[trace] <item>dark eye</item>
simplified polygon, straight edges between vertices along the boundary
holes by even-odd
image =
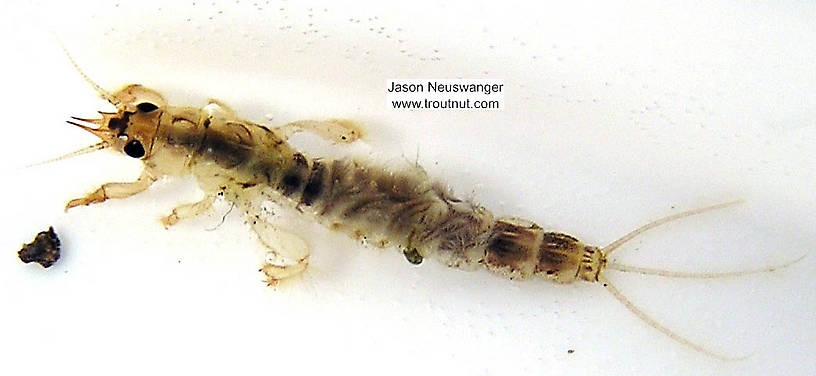
[[[137,104],[137,108],[140,112],[144,113],[148,113],[157,110],[158,108],[155,104],[148,102],[144,102]]]
[[[145,152],[144,148],[141,143],[137,140],[130,140],[124,147],[124,152],[129,156],[133,158],[140,158],[144,156]]]

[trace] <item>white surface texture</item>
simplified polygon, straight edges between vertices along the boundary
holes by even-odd
[[[2,3],[3,93],[3,224],[0,265],[0,374],[242,374],[547,375],[816,375],[816,283],[816,220],[816,4],[805,1],[748,2],[723,0],[709,5],[665,1],[603,2],[413,2],[243,1]],[[347,118],[361,122],[368,132],[364,141],[351,147],[322,147],[314,138],[300,137],[296,142],[337,155],[354,153],[396,168],[417,161],[461,196],[474,198],[499,216],[519,216],[601,246],[646,222],[678,211],[741,198],[747,203],[661,227],[618,250],[612,259],[635,265],[692,271],[730,271],[779,264],[809,253],[801,263],[775,273],[717,280],[680,280],[608,272],[609,278],[640,307],[673,330],[714,351],[748,358],[738,361],[715,360],[676,343],[636,318],[600,286],[583,283],[563,286],[543,281],[509,281],[488,273],[453,270],[430,260],[414,268],[395,249],[377,250],[294,217],[292,225],[308,237],[313,252],[311,269],[304,277],[274,289],[264,286],[259,268],[264,250],[235,211],[217,226],[229,206],[220,202],[213,212],[165,231],[157,219],[175,206],[200,196],[192,179],[164,180],[136,197],[62,212],[64,204],[105,182],[135,179],[141,163],[105,151],[32,168],[23,167],[93,143],[93,137],[63,122],[70,116],[91,116],[106,105],[72,68],[51,32],[57,35],[87,74],[109,91],[134,82],[159,90],[171,103],[201,106],[211,97],[222,100],[247,119],[274,125],[300,119]],[[504,111],[395,111],[385,109],[385,81],[396,78],[491,78],[506,81]],[[49,270],[18,262],[17,249],[51,224],[63,239],[63,258]]]

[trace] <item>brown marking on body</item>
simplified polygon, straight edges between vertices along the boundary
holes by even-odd
[[[278,187],[284,196],[291,197],[295,194],[301,192],[302,187],[307,180],[310,171],[308,161],[303,154],[295,152],[291,159],[292,162],[284,174]]]
[[[368,194],[364,195],[355,201],[344,210],[343,217],[348,218],[364,217],[372,212],[376,214],[378,210],[385,209],[388,207],[388,202],[387,197],[384,193],[367,192]]]
[[[534,223],[521,223],[514,220],[498,220],[494,226],[491,238],[486,249],[486,254],[485,258],[487,265],[499,269],[508,269],[512,272],[519,272],[522,277],[528,277],[534,272],[538,254],[538,249],[542,236],[542,229]]]
[[[128,126],[130,122],[130,116],[134,114],[131,112],[124,112],[121,117],[114,117],[109,120],[108,125],[109,129],[116,132],[115,135],[118,137],[123,135]]]
[[[314,202],[326,189],[325,185],[328,183],[324,178],[326,174],[326,166],[321,160],[314,160],[308,180],[303,189],[299,203],[310,207]]]
[[[319,214],[324,215],[332,213],[341,202],[347,201],[348,198],[359,192],[359,188],[349,183],[349,177],[354,167],[354,162],[345,160],[336,160],[332,162],[331,175],[331,181],[330,190],[324,196],[326,200]]]
[[[420,217],[421,214],[427,212],[433,203],[424,197],[420,197],[395,205],[392,217],[389,226],[396,231],[412,229],[411,234],[412,239],[419,232],[425,233],[426,232],[417,228],[419,224],[423,223]]]
[[[174,117],[173,120],[172,126],[168,128],[163,136],[167,144],[173,146],[188,147],[186,148],[194,149],[198,146],[204,136],[203,132],[200,132],[197,125],[189,119],[181,117]]]
[[[552,271],[557,271],[563,269],[572,260],[578,258],[583,247],[578,239],[566,234],[555,232],[548,232],[543,234],[542,241],[538,253],[538,261],[535,270],[536,273],[545,273],[552,275]]]
[[[252,150],[247,146],[235,141],[224,135],[213,131],[214,127],[210,127],[205,134],[205,137],[201,140],[201,144],[199,150],[199,154],[204,156],[224,168],[233,168],[246,162],[251,156]]]
[[[251,132],[248,127],[240,123],[235,122],[221,123],[212,123],[205,130],[204,135],[198,152],[224,168],[233,168],[243,164],[252,158],[252,153],[256,144]]]

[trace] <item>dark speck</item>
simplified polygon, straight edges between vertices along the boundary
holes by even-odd
[[[406,260],[412,264],[417,265],[421,264],[423,261],[423,257],[421,256],[416,248],[412,248],[409,250],[407,249],[403,251]]]

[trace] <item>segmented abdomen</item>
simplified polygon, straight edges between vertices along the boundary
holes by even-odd
[[[545,231],[533,223],[517,219],[495,219],[489,211],[473,202],[456,199],[446,189],[430,180],[420,168],[397,172],[351,160],[309,160],[297,153],[278,184],[278,190],[300,209],[311,211],[333,228],[343,230],[372,244],[383,246],[392,243],[402,248],[413,263],[411,255],[432,256],[456,267],[483,265],[496,272],[513,277],[524,278],[539,275],[565,282],[569,282],[575,279],[583,246],[578,240],[568,235]]]
[[[419,167],[396,171],[353,160],[310,159],[297,152],[267,128],[239,123],[218,123],[208,127],[197,154],[225,169],[236,189],[246,189],[260,185],[271,188],[298,210],[311,212],[331,228],[344,231],[377,246],[396,245],[406,252],[409,261],[416,262],[432,256],[452,266],[463,267],[483,265],[493,271],[512,277],[524,278],[540,275],[563,282],[575,280],[584,247],[578,240],[568,235],[545,231],[533,223],[517,219],[495,219],[488,210],[470,201],[457,199],[444,187],[431,181]]]

